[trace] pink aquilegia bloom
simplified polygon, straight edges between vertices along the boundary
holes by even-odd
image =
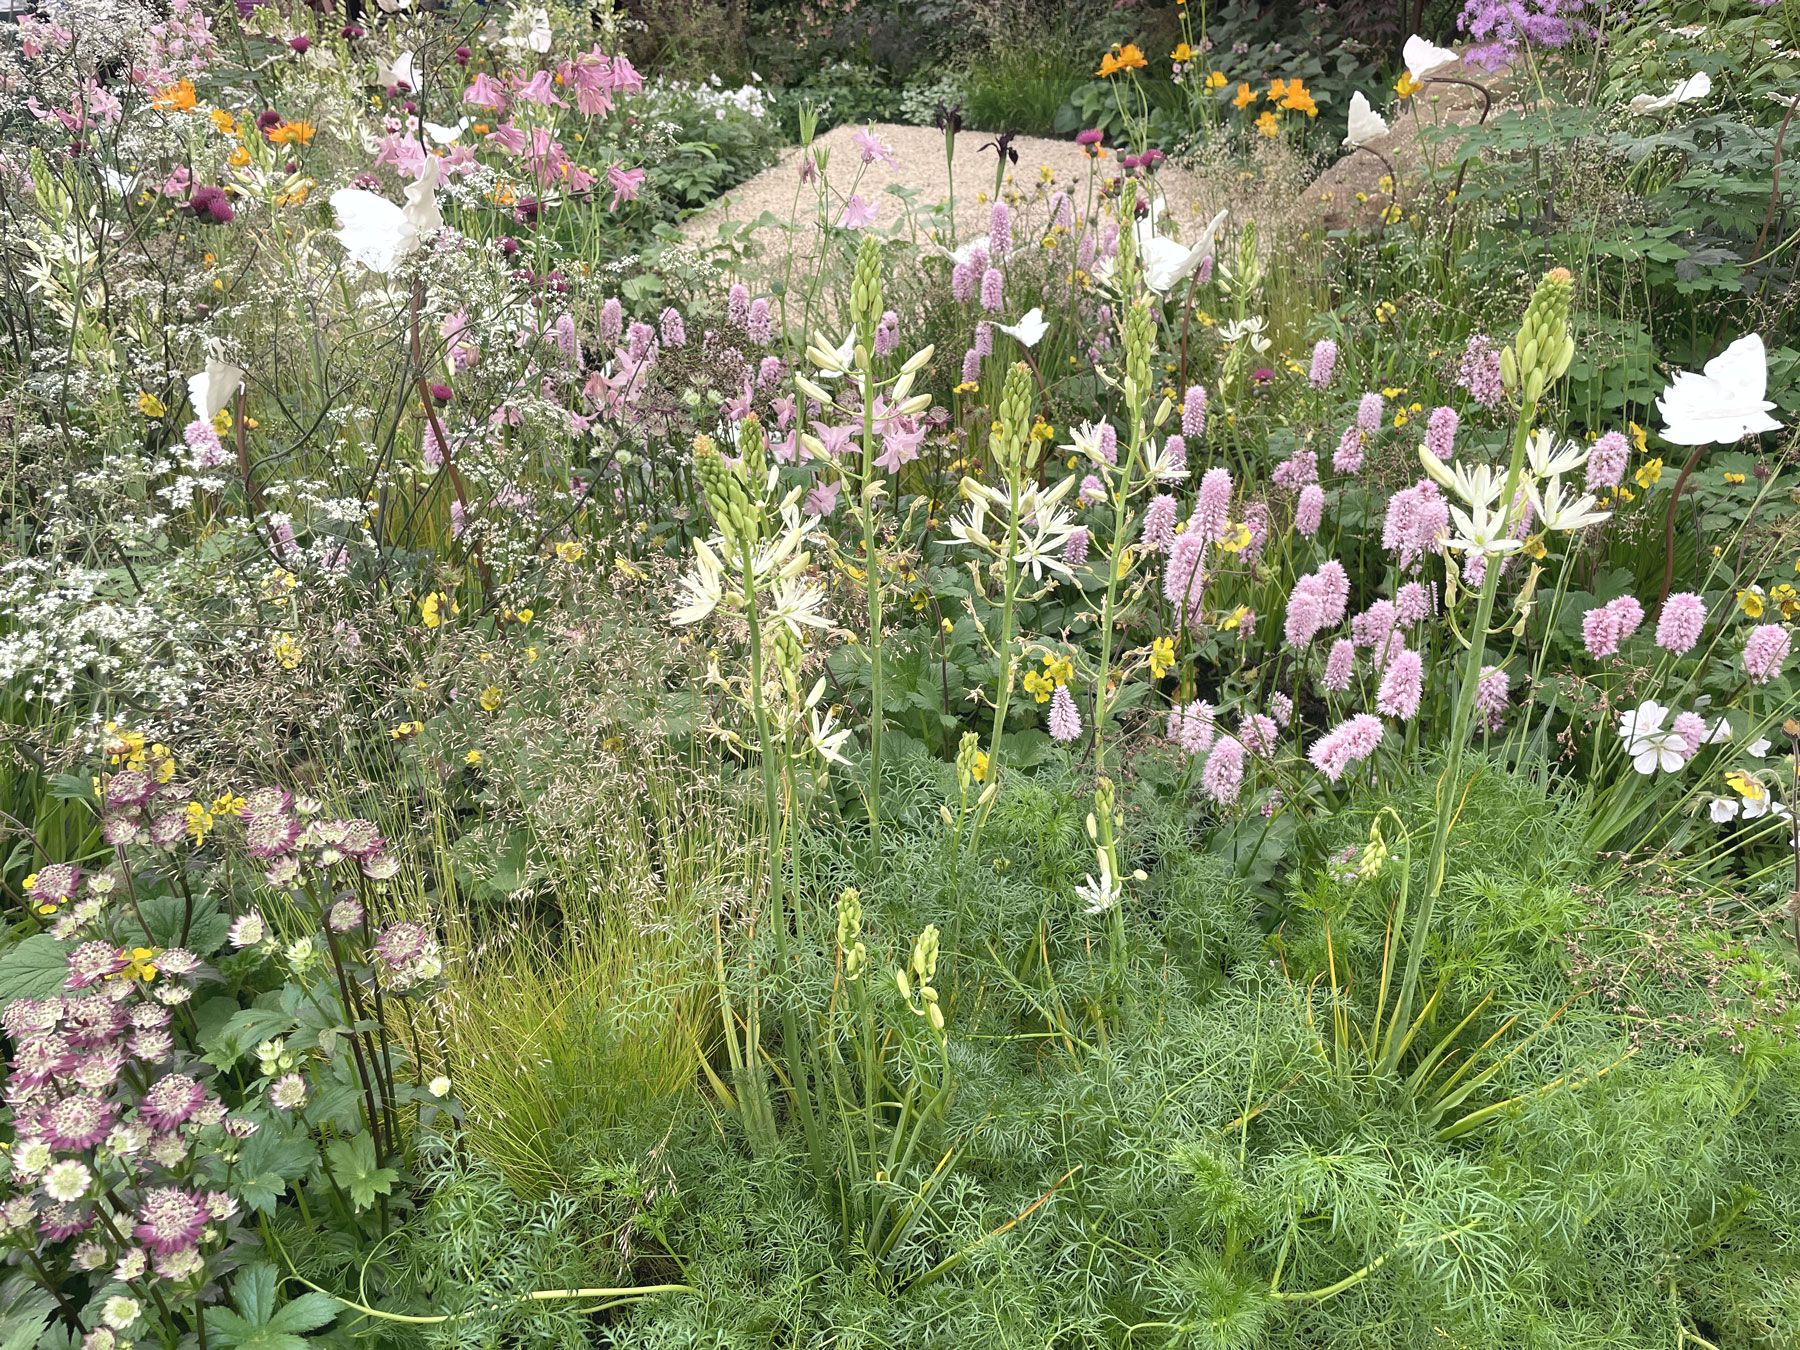
[[[1634,634],[1643,621],[1645,614],[1640,603],[1631,595],[1622,595],[1600,606],[1588,610],[1583,616],[1583,638],[1589,656],[1598,659],[1616,655],[1622,643]]]
[[[1069,743],[1080,737],[1082,730],[1081,718],[1066,685],[1058,684],[1050,701],[1048,723],[1051,737],[1060,743]]]
[[[1769,683],[1779,675],[1791,652],[1791,638],[1786,629],[1780,624],[1762,624],[1754,628],[1747,639],[1743,654],[1743,665],[1751,682],[1759,685]]]
[[[1308,752],[1308,760],[1334,784],[1351,766],[1368,758],[1380,744],[1383,736],[1383,726],[1378,717],[1366,713],[1353,716],[1315,742]]]
[[[1242,789],[1244,775],[1245,751],[1241,743],[1231,736],[1223,736],[1213,745],[1201,774],[1201,789],[1220,806],[1228,806],[1236,802]]]
[[[623,202],[635,200],[641,190],[648,172],[641,168],[623,169],[616,163],[607,169],[607,181],[614,191],[608,209],[616,211]]]
[[[1328,338],[1317,342],[1313,350],[1309,372],[1309,383],[1314,390],[1323,390],[1329,386],[1333,377],[1338,357],[1338,348],[1336,342]]]
[[[1418,713],[1425,681],[1422,657],[1416,650],[1406,649],[1393,656],[1388,663],[1379,687],[1376,704],[1377,711],[1384,715],[1407,722]]]
[[[875,225],[877,218],[877,213],[874,205],[864,202],[858,195],[852,195],[846,204],[837,222],[838,228],[851,229],[860,229]]]
[[[865,165],[879,163],[892,167],[897,167],[898,161],[892,149],[878,138],[869,127],[853,134],[852,139],[858,150],[861,162]]]
[[[1684,655],[1695,646],[1702,632],[1707,612],[1705,602],[1700,595],[1690,592],[1670,594],[1658,619],[1655,640],[1658,646],[1676,655]]]

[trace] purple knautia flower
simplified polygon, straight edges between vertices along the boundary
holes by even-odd
[[[1004,301],[1003,293],[1004,279],[1002,274],[997,268],[988,267],[982,274],[980,289],[980,303],[982,308],[991,313],[1001,311]]]
[[[623,330],[624,319],[622,303],[618,297],[608,297],[602,305],[598,322],[598,334],[602,344],[609,347],[617,343]]]
[[[965,352],[961,373],[961,383],[966,384],[975,384],[979,382],[981,361],[981,356],[973,347]]]
[[[1483,334],[1473,334],[1468,340],[1458,370],[1457,381],[1483,408],[1491,408],[1499,404],[1504,396],[1504,387],[1501,374],[1499,349]]]
[[[885,310],[877,323],[874,334],[874,350],[877,357],[885,357],[892,354],[898,345],[899,335],[899,322],[897,314],[891,310]]]
[[[140,1099],[139,1115],[142,1120],[161,1131],[173,1130],[183,1124],[200,1108],[206,1097],[205,1088],[195,1079],[183,1073],[169,1073],[151,1086]]]
[[[1294,706],[1292,698],[1286,694],[1277,692],[1270,696],[1269,705],[1269,714],[1277,726],[1285,729],[1291,722]]]
[[[1248,752],[1260,758],[1269,758],[1274,754],[1280,729],[1272,717],[1261,713],[1249,713],[1240,720],[1238,738]]]
[[[1008,206],[1002,201],[995,201],[991,207],[989,245],[993,258],[1001,258],[1011,251],[1012,245],[1011,216]]]
[[[1242,743],[1229,736],[1223,736],[1213,745],[1201,773],[1200,787],[1217,805],[1226,806],[1234,804],[1240,796],[1244,779],[1245,751]]]
[[[1764,624],[1754,627],[1746,641],[1742,659],[1745,670],[1751,682],[1758,685],[1769,683],[1779,675],[1791,652],[1791,638],[1786,629],[1779,624]]]
[[[1448,504],[1433,481],[1423,478],[1413,486],[1396,493],[1389,500],[1383,527],[1383,547],[1395,555],[1401,572],[1414,571],[1425,557],[1436,551],[1441,540],[1448,535],[1450,521]]]
[[[1277,466],[1272,475],[1272,482],[1277,486],[1290,491],[1295,491],[1306,484],[1316,482],[1318,478],[1317,453],[1310,450],[1298,450]]]
[[[1313,389],[1322,391],[1331,384],[1339,354],[1337,344],[1332,339],[1326,338],[1318,341],[1313,349],[1309,373],[1309,383]]]
[[[132,1234],[155,1254],[166,1255],[195,1247],[210,1218],[203,1201],[197,1195],[173,1186],[152,1187],[144,1193],[138,1212],[139,1221]]]
[[[664,346],[670,348],[680,348],[686,344],[685,324],[681,315],[674,307],[665,307],[659,318],[659,324],[661,339]]]
[[[1233,489],[1230,473],[1223,468],[1211,468],[1204,473],[1198,490],[1196,504],[1189,527],[1207,542],[1215,542],[1221,538],[1229,521],[1229,512]]]
[[[1360,472],[1365,462],[1364,435],[1355,425],[1345,430],[1333,454],[1332,465],[1335,472],[1350,475]]]
[[[1441,406],[1434,409],[1428,419],[1425,440],[1425,447],[1440,460],[1447,461],[1453,457],[1455,439],[1459,426],[1459,414],[1450,406]]]
[[[749,313],[750,299],[748,288],[740,282],[733,283],[728,292],[727,303],[727,319],[732,325],[741,328],[747,325]]]
[[[1591,492],[1617,487],[1621,483],[1628,463],[1629,447],[1626,437],[1618,431],[1609,431],[1597,439],[1590,450],[1586,466],[1585,488]]]
[[[975,324],[972,348],[978,357],[985,358],[993,353],[993,324],[984,320]]]
[[[1197,699],[1187,705],[1171,709],[1167,727],[1169,739],[1177,743],[1186,754],[1193,756],[1205,752],[1212,744],[1215,732],[1213,708],[1206,701]]]
[[[751,342],[761,346],[768,346],[774,339],[774,316],[768,299],[759,296],[751,301],[746,326],[746,332]]]
[[[1078,711],[1066,685],[1058,684],[1050,701],[1048,720],[1049,731],[1053,739],[1062,743],[1072,742],[1080,736],[1082,731],[1082,722]]]
[[[1671,730],[1682,741],[1686,758],[1691,760],[1708,741],[1708,728],[1705,719],[1693,711],[1683,711],[1676,715],[1671,724]]]
[[[1616,655],[1622,643],[1634,634],[1644,620],[1643,606],[1631,595],[1621,595],[1601,606],[1589,609],[1583,616],[1583,639],[1589,657],[1599,659]]]
[[[1177,513],[1177,503],[1172,494],[1162,493],[1154,497],[1146,509],[1142,526],[1140,546],[1143,551],[1153,553],[1165,552],[1172,546],[1175,537],[1174,530]]]
[[[51,1102],[35,1120],[35,1130],[52,1148],[62,1152],[84,1151],[95,1147],[106,1138],[116,1120],[116,1108],[100,1098],[82,1095],[70,1095]]]
[[[1163,593],[1165,599],[1183,624],[1195,624],[1200,614],[1205,583],[1204,560],[1206,540],[1191,520],[1187,527],[1175,537],[1170,549],[1164,576]]]
[[[1703,629],[1707,611],[1705,602],[1700,595],[1690,592],[1670,594],[1665,602],[1657,624],[1655,639],[1658,646],[1676,655],[1684,655],[1696,645]]]
[[[1424,678],[1422,657],[1416,650],[1406,649],[1396,654],[1389,660],[1378,689],[1376,708],[1379,713],[1403,721],[1409,720],[1417,714],[1422,697]]]
[[[1086,563],[1089,551],[1089,533],[1086,527],[1076,527],[1070,534],[1065,542],[1061,559],[1069,566],[1079,566]]]
[[[1367,713],[1355,715],[1320,738],[1308,751],[1308,760],[1334,784],[1351,766],[1369,758],[1383,739],[1383,726],[1379,718]]]
[[[1407,627],[1412,627],[1435,614],[1435,599],[1434,588],[1417,581],[1404,583],[1398,590],[1394,600],[1399,623]]]
[[[1359,401],[1356,419],[1356,427],[1367,436],[1372,436],[1381,429],[1384,418],[1384,398],[1379,392],[1365,392]]]
[[[1199,439],[1204,437],[1208,399],[1204,387],[1197,384],[1187,387],[1183,397],[1181,416],[1181,428],[1183,436]]]

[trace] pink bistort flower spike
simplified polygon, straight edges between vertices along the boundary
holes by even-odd
[[[1676,655],[1686,654],[1696,645],[1703,630],[1707,610],[1703,598],[1694,592],[1679,592],[1668,596],[1658,620],[1655,639],[1658,646]]]
[[[1338,345],[1330,338],[1318,340],[1313,349],[1309,372],[1309,383],[1313,389],[1322,391],[1330,385],[1334,374],[1338,356]]]
[[[1066,685],[1058,684],[1050,701],[1048,723],[1051,737],[1061,743],[1068,743],[1077,739],[1082,733],[1082,722],[1072,697]]]
[[[1779,675],[1791,652],[1791,638],[1786,629],[1778,624],[1762,624],[1754,628],[1747,639],[1743,654],[1743,665],[1751,682],[1759,685],[1769,683]]]

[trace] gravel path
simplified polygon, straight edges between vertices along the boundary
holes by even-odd
[[[817,138],[814,148],[828,150],[827,176],[838,210],[851,193],[876,209],[875,229],[884,232],[906,218],[909,202],[923,239],[930,225],[924,213],[946,200],[943,134],[935,129],[876,123],[872,133],[893,152],[898,164],[863,163],[855,138],[863,126],[841,126]],[[711,238],[725,222],[751,223],[766,211],[784,224],[795,209],[795,188],[806,151],[788,150],[776,165],[748,180],[689,219],[682,228],[691,239]],[[1110,153],[1095,166],[1074,142],[1020,136],[1011,143],[1019,158],[1009,169],[1013,188],[1028,194],[1035,191],[1047,170],[1052,188],[1068,189],[1079,202],[1086,198],[1090,169],[1097,167],[1096,181],[1117,171]],[[956,137],[955,194],[957,237],[964,240],[987,232],[996,161],[990,133],[962,132]],[[1203,176],[1166,167],[1158,176],[1173,213],[1175,234],[1193,239],[1227,195]],[[799,207],[805,235],[816,235],[817,228],[808,217],[815,201],[811,187],[801,192]],[[796,237],[793,248],[802,255],[814,252],[811,241]]]

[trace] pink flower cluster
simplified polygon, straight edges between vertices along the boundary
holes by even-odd
[[[1603,605],[1588,610],[1583,617],[1583,639],[1589,656],[1598,659],[1616,655],[1622,644],[1635,633],[1644,620],[1644,610],[1636,598],[1627,594],[1619,596]]]

